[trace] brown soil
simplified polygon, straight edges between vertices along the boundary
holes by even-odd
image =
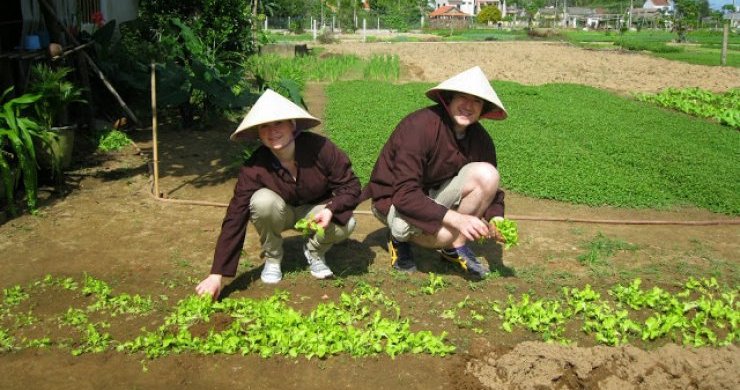
[[[405,67],[407,80],[439,81],[475,65],[479,66],[491,80],[506,80],[532,85],[551,83],[575,83],[589,85],[623,93],[642,92],[655,92],[668,87],[699,87],[715,91],[721,91],[740,86],[740,69],[731,67],[713,67],[686,64],[627,51],[606,51],[586,50],[565,43],[545,42],[477,42],[445,43],[435,42],[413,43],[345,43],[324,46],[327,53],[351,53],[366,57],[375,54],[397,54]]]
[[[384,244],[384,229],[367,213],[368,203],[358,207],[358,228],[351,239],[329,252],[329,265],[346,283],[317,282],[311,278],[300,255],[300,237],[287,238],[286,277],[279,287],[291,292],[290,304],[306,312],[323,300],[334,300],[362,279],[379,286],[401,304],[402,315],[412,317],[415,328],[448,332],[459,353],[443,358],[420,355],[362,358],[343,356],[309,360],[277,357],[177,355],[156,359],[110,351],[73,357],[66,348],[28,349],[0,354],[0,388],[436,388],[666,388],[739,388],[737,347],[692,349],[670,345],[645,345],[647,352],[633,347],[611,348],[594,346],[594,340],[575,331],[571,336],[581,347],[563,347],[532,341],[538,337],[522,332],[504,333],[494,315],[482,325],[483,335],[455,325],[434,315],[469,296],[474,300],[504,299],[509,291],[553,293],[562,285],[590,284],[600,288],[638,275],[646,283],[674,286],[690,276],[717,276],[723,282],[738,285],[737,264],[740,252],[740,226],[639,226],[520,221],[521,245],[505,252],[487,245],[476,248],[503,276],[472,285],[452,267],[441,265],[432,251],[416,250],[420,270],[442,274],[453,286],[432,297],[407,294],[428,278],[423,273],[404,279],[390,274]],[[150,197],[149,157],[152,151],[151,132],[141,130],[130,132],[142,153],[132,147],[122,152],[79,159],[67,178],[68,192],[63,195],[44,193],[40,215],[15,218],[0,225],[0,288],[28,284],[49,274],[81,280],[84,272],[108,282],[115,291],[168,297],[170,305],[192,292],[198,281],[207,274],[224,211],[222,207],[171,203]],[[344,44],[328,47],[332,51],[399,53],[410,80],[438,80],[478,63],[490,77],[527,83],[576,82],[625,92],[655,90],[694,79],[699,87],[721,90],[740,85],[740,70],[687,65],[631,54],[593,52],[558,44],[537,43],[393,44]],[[164,124],[159,135],[160,191],[170,198],[227,203],[232,192],[239,149],[227,141],[234,124],[224,123],[205,130],[178,130]],[[659,220],[725,220],[730,218],[695,208],[667,211],[594,208],[528,198],[508,193],[507,210],[510,216],[547,216],[581,218]],[[258,298],[271,295],[275,289],[259,282],[258,239],[250,226],[238,277],[226,283],[225,296]],[[638,245],[638,250],[619,254],[597,273],[574,260],[583,251],[579,246],[599,232]],[[86,303],[62,293],[51,295],[27,309],[54,320],[70,306],[84,308]],[[158,317],[120,321],[110,331],[118,339],[130,339],[143,326],[155,329],[164,313]],[[325,101],[321,85],[310,85],[305,96],[311,111],[320,117]],[[27,337],[38,337],[42,327],[52,339],[73,337],[51,322],[28,327]]]

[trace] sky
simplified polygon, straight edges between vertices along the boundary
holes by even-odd
[[[709,0],[710,7],[715,10],[719,10],[723,5],[728,4],[733,4],[733,0]],[[739,0],[735,0],[735,5],[740,5],[740,1]]]

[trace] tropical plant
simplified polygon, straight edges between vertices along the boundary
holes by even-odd
[[[28,207],[33,214],[36,209],[38,184],[36,155],[34,143],[34,138],[48,146],[53,138],[52,134],[43,130],[39,124],[32,119],[22,115],[22,111],[36,103],[42,97],[37,94],[26,94],[6,101],[7,97],[12,93],[13,87],[6,89],[0,98],[0,102],[4,102],[0,114],[0,175],[4,190],[4,197],[8,205],[9,212],[13,215],[17,213],[14,202],[14,194],[18,179],[22,179]],[[21,174],[15,178],[13,174],[19,170]]]
[[[33,66],[31,70],[31,80],[28,90],[31,93],[39,95],[39,99],[35,103],[34,108],[38,119],[41,125],[46,129],[50,129],[55,126],[60,126],[68,124],[68,120],[67,109],[70,104],[76,102],[86,102],[82,97],[83,89],[77,86],[72,82],[67,79],[67,75],[72,72],[72,68],[66,67],[59,67],[54,69],[45,64],[41,63]]]

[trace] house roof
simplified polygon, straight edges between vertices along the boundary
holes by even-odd
[[[662,7],[660,6],[669,7],[670,5],[670,4],[669,0],[651,0],[652,4],[657,7]]]
[[[660,13],[658,9],[642,8],[633,8],[632,12],[634,16],[635,15],[641,15],[656,14]]]
[[[469,17],[470,15],[460,11],[454,6],[442,6],[433,11],[430,15],[430,18],[434,18],[443,16],[456,17]]]
[[[593,9],[580,7],[568,7],[566,12],[570,15],[591,15],[596,13]]]

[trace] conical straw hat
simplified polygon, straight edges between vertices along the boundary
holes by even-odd
[[[234,133],[229,138],[234,141],[239,140],[253,140],[258,138],[257,131],[258,126],[262,124],[283,120],[295,120],[296,124],[296,131],[306,130],[321,123],[322,122],[288,99],[268,88],[254,104]]]
[[[449,91],[466,93],[480,98],[494,105],[493,109],[481,115],[481,118],[499,120],[503,120],[508,116],[507,112],[487,78],[479,67],[475,66],[444,81],[435,87],[430,89],[426,92],[426,96],[432,100],[439,103],[440,96],[438,91]]]

